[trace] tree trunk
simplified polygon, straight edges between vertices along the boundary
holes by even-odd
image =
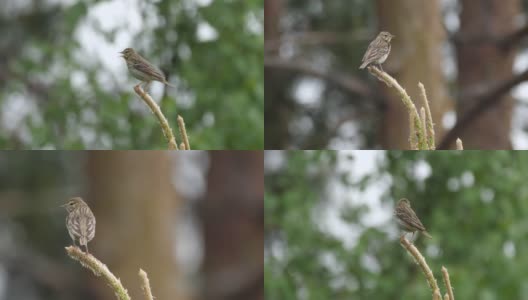
[[[209,171],[207,193],[200,209],[200,214],[204,229],[205,259],[203,265],[203,270],[205,274],[203,299],[212,300],[255,300],[264,299],[264,281],[263,258],[264,254],[263,207],[264,196],[263,151],[213,151],[211,155],[211,166]]]
[[[171,161],[167,152],[157,151],[140,152],[134,151],[90,151],[87,160],[87,174],[89,183],[87,200],[91,202],[97,219],[96,236],[90,245],[96,256],[100,258],[121,281],[133,299],[144,299],[140,286],[138,272],[140,267],[148,273],[154,296],[158,299],[185,299],[178,288],[179,272],[174,259],[173,242],[176,213],[181,201],[171,186]],[[95,279],[101,288],[99,299],[115,300],[115,296],[107,286],[99,279]]]
[[[461,25],[459,33],[462,41],[457,44],[458,70],[459,68],[458,82],[461,96],[472,91],[484,90],[503,80],[507,80],[512,77],[512,66],[515,53],[514,48],[506,51],[497,47],[492,37],[499,37],[509,33],[515,29],[513,20],[520,12],[520,4],[518,0],[462,0]],[[460,136],[464,144],[464,149],[512,149],[510,138],[513,99],[508,93],[500,102],[483,113],[467,126]],[[457,105],[458,119],[479,103],[462,97]],[[488,42],[478,43],[464,42],[473,37],[488,37]]]
[[[435,122],[436,142],[442,136],[444,131],[441,125],[442,118],[445,112],[453,109],[448,95],[446,81],[443,75],[442,64],[442,46],[447,36],[442,26],[443,22],[438,0],[378,0],[378,11],[380,30],[388,31],[396,36],[392,41],[392,49],[389,57],[384,65],[384,69],[394,76],[413,100],[419,110],[423,105],[420,96],[418,85],[419,81],[423,83],[427,92],[433,120]],[[379,83],[382,87],[387,100],[387,105],[380,135],[381,144],[383,149],[409,149],[409,117],[403,103],[392,88],[386,87],[383,83]]]

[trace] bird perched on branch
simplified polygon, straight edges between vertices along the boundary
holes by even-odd
[[[409,200],[405,198],[401,198],[398,202],[394,210],[394,215],[398,223],[404,230],[408,232],[412,232],[414,237],[414,233],[418,231],[424,234],[427,238],[433,238],[427,233],[426,229],[419,219],[416,214],[411,207]]]
[[[96,219],[88,205],[79,197],[73,197],[65,204],[61,206],[67,210],[68,214],[66,218],[66,226],[69,234],[75,247],[75,241],[78,240],[80,245],[85,246],[87,254],[89,253],[87,244],[94,238],[95,234]]]
[[[363,57],[361,66],[358,68],[363,69],[372,64],[378,65],[381,70],[383,71],[381,64],[384,63],[390,53],[391,47],[391,39],[396,37],[389,32],[383,31],[378,34],[378,35],[369,45]]]
[[[163,83],[171,87],[175,87],[168,83],[163,72],[140,55],[132,48],[127,48],[120,52],[125,60],[129,71],[134,77],[145,83],[145,88],[146,90],[152,81],[158,81]]]

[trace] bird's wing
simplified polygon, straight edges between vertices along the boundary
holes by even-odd
[[[411,214],[412,218],[409,219],[411,220],[406,220],[410,223],[415,227],[421,231],[425,231],[426,230],[424,226],[419,219],[415,213],[414,210],[410,209],[409,214]]]
[[[389,48],[385,47],[378,47],[378,45],[376,45],[377,41],[372,41],[369,45],[366,51],[362,60],[362,62],[364,62],[372,60],[372,59],[377,57],[381,57],[387,53]],[[379,49],[374,49],[377,48]]]
[[[140,57],[140,60],[134,62],[134,67],[138,70],[142,72],[146,73],[154,77],[158,80],[163,82],[164,80],[165,82],[165,77],[163,73],[156,67],[142,57]]]

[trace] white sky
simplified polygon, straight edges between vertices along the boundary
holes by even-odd
[[[334,178],[328,187],[328,203],[324,208],[324,217],[321,221],[322,228],[328,233],[344,241],[346,247],[352,248],[355,244],[361,232],[357,226],[349,224],[342,220],[341,215],[343,211],[343,206],[367,205],[369,208],[369,212],[362,216],[361,221],[364,225],[377,227],[391,220],[392,209],[381,203],[381,197],[386,191],[390,183],[390,177],[385,177],[376,184],[370,184],[363,192],[354,187],[345,187],[339,180],[339,178]],[[338,151],[338,158],[337,169],[338,173],[348,172],[351,179],[357,180],[368,174],[374,173],[378,168],[378,164],[384,159],[385,151]],[[345,158],[350,154],[354,157],[353,161]]]

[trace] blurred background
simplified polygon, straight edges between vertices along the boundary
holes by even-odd
[[[112,151],[98,152],[27,152],[0,152],[0,299],[12,300],[63,299],[115,299],[115,295],[105,283],[67,256],[64,248],[72,243],[65,227],[66,211],[60,206],[73,196],[82,196],[94,212],[97,222],[95,238],[89,243],[90,252],[107,265],[121,281],[133,299],[143,299],[138,272],[140,267],[148,273],[154,296],[159,299],[190,300],[232,300],[263,299],[263,152],[237,152],[225,151],[203,152],[196,151],[174,154],[165,151],[131,152]]]
[[[445,289],[441,275],[441,266],[448,268],[456,299],[527,299],[526,272],[528,266],[527,241],[528,190],[526,179],[528,168],[528,154],[521,152],[436,152],[367,151],[353,152],[315,151],[296,152],[268,151],[265,155],[265,299],[431,299],[431,292],[421,271],[399,242],[400,231],[392,217],[392,212],[397,200],[406,196],[433,239],[418,236],[415,244],[425,257],[434,274],[443,293]]]
[[[64,0],[3,0],[0,16],[0,149],[166,149],[166,144],[158,123],[143,101],[134,93],[133,88],[139,81],[128,74],[125,61],[118,53],[127,47],[132,47],[167,74],[168,81],[177,88],[166,88],[160,83],[152,83],[150,93],[159,105],[175,131],[177,114],[184,117],[192,149],[263,149],[263,104],[264,100],[262,64],[263,50],[263,5],[261,0],[215,1],[211,0],[151,1],[127,0],[96,1]]]
[[[528,1],[522,0],[337,0],[329,1],[265,0],[265,98],[266,149],[408,149],[408,114],[393,89],[389,89],[366,71],[357,69],[369,44],[382,29],[397,36],[393,39],[391,54],[383,66],[384,70],[396,78],[413,100],[422,106],[418,96],[418,82],[423,82],[427,91],[436,131],[437,147],[442,149],[453,148],[455,139],[460,136],[466,149],[528,149],[527,123],[526,119],[528,99],[528,54],[526,47]]]

